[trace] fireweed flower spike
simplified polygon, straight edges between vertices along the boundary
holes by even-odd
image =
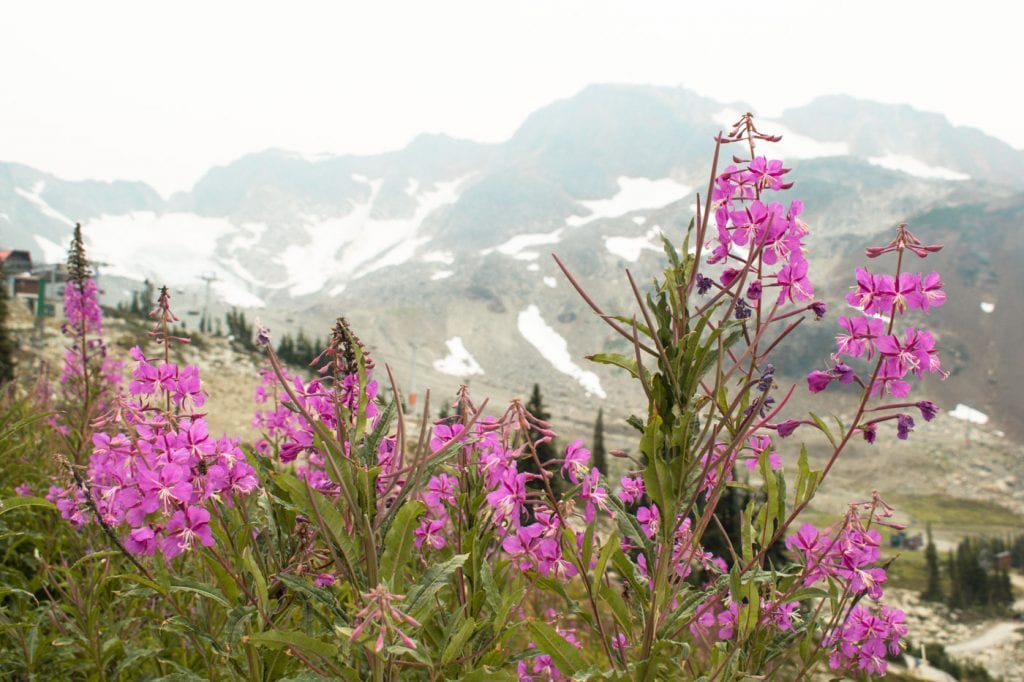
[[[206,403],[198,367],[168,363],[168,344],[180,339],[167,333],[169,324],[177,319],[171,311],[169,295],[164,287],[152,316],[157,320],[150,336],[164,346],[164,363],[152,362],[138,346],[129,352],[135,361],[129,395],[119,397],[115,412],[119,418],[106,420],[107,431],[93,434],[84,487],[53,488],[47,498],[55,501],[65,518],[86,522],[92,517],[84,495],[91,495],[91,503],[107,526],[124,531],[123,545],[130,552],[150,556],[158,550],[167,559],[214,544],[208,507],[219,502],[231,507],[236,497],[250,494],[260,486],[255,473],[239,446],[239,439],[210,437],[205,416],[195,411]]]
[[[847,302],[862,314],[838,317],[842,333],[836,335],[835,367],[828,371],[816,370],[807,375],[808,388],[813,392],[823,392],[834,379],[846,384],[856,379],[862,386],[869,382],[868,397],[875,398],[887,396],[905,398],[911,391],[910,376],[922,379],[925,373],[935,373],[944,378],[949,374],[942,370],[934,337],[929,331],[909,325],[900,334],[896,323],[912,310],[926,311],[944,304],[945,297],[940,276],[935,271],[927,274],[900,271],[903,250],[911,250],[922,258],[941,249],[940,245],[925,246],[908,230],[905,224],[899,224],[895,238],[886,246],[868,248],[868,255],[872,258],[895,252],[899,257],[896,274],[872,273],[863,268],[856,268],[856,288],[846,296]],[[915,424],[908,414],[891,414],[860,426],[867,442],[873,443],[877,436],[877,423],[897,418],[897,437],[906,440]],[[841,358],[871,361],[877,353],[873,368],[857,374]],[[911,404],[918,406],[926,422],[934,417],[938,409],[930,400]],[[906,407],[908,402],[870,408],[874,411]]]
[[[666,243],[669,265],[651,293],[636,292],[637,315],[606,315],[577,287],[597,313],[633,345],[626,355],[598,354],[643,383],[648,407],[626,421],[639,433],[629,452],[613,449],[615,477],[605,476],[582,439],[564,437],[517,402],[491,417],[460,388],[449,417],[406,431],[405,404],[389,371],[390,391],[378,385],[371,355],[342,318],[307,375],[286,370],[261,325],[256,336],[270,363],[256,392],[260,482],[236,439],[210,436],[200,368],[172,363],[170,326],[175,318],[164,290],[154,311],[153,337],[163,353],[132,349],[132,383],[88,446],[87,482],[50,493],[63,515],[76,525],[101,521],[115,530],[129,553],[168,560],[172,580],[196,551],[240,586],[220,593],[267,643],[291,642],[288,657],[247,646],[246,655],[269,655],[290,675],[300,662],[322,677],[371,679],[452,678],[517,672],[521,680],[575,680],[592,672],[610,679],[808,678],[814,666],[879,675],[906,630],[901,613],[882,604],[887,579],[878,529],[891,511],[878,498],[853,504],[840,522],[823,529],[798,520],[847,442],[859,432],[873,440],[885,420],[902,437],[938,410],[929,400],[902,399],[914,378],[940,371],[934,338],[917,323],[908,331],[901,319],[943,304],[939,274],[859,269],[847,313],[839,318],[834,357],[807,379],[816,392],[858,386],[864,400],[821,471],[786,438],[829,428],[824,420],[789,414],[790,387],[773,351],[799,323],[825,315],[825,304],[814,299],[803,203],[785,194],[794,188],[786,164],[757,146],[778,138],[761,132],[748,114],[718,140],[709,187],[683,250]],[[929,250],[903,228],[893,247]],[[717,164],[725,148],[739,150],[724,171]],[[222,602],[204,597],[204,613]]]

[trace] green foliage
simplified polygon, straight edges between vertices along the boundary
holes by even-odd
[[[927,582],[924,590],[921,595],[922,599],[929,601],[943,601],[944,597],[941,584],[938,554],[936,547],[933,540],[931,525],[929,524],[927,531],[928,541],[925,550],[925,558],[927,570]]]
[[[947,562],[948,579],[950,586],[947,602],[951,608],[962,609],[976,608],[1000,611],[1012,606],[1014,599],[1011,582],[1007,571],[996,564],[995,555],[999,552],[1004,551],[1005,545],[1001,540],[987,540],[976,538],[965,538],[959,544],[955,552],[950,552]]]
[[[9,298],[7,280],[2,265],[0,265],[0,387],[14,379],[14,359],[15,341],[8,327],[8,314]]]

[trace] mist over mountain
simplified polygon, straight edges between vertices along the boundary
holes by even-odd
[[[379,155],[308,158],[279,149],[255,153],[209,171],[192,189],[165,200],[142,182],[68,182],[16,163],[0,163],[0,246],[31,250],[36,261],[61,261],[74,222],[81,221],[109,305],[127,301],[144,278],[173,286],[176,308],[191,327],[204,303],[203,276],[213,276],[212,303],[217,315],[234,306],[250,309],[276,332],[302,330],[322,336],[338,314],[347,316],[376,353],[412,391],[430,387],[448,396],[466,379],[488,396],[524,395],[539,376],[552,402],[573,405],[582,420],[607,398],[634,391],[621,375],[582,359],[586,354],[627,348],[587,308],[548,255],[556,252],[598,303],[612,313],[631,313],[624,266],[643,283],[662,266],[661,231],[678,245],[693,214],[696,192],[706,192],[714,135],[749,109],[744,103],[718,103],[683,89],[600,84],[538,110],[505,143],[484,145],[439,135],[420,135],[402,150]],[[946,243],[946,250],[926,266],[942,271],[950,294],[947,307],[933,315],[950,380],[926,385],[947,407],[966,402],[1007,430],[1024,430],[1016,409],[1024,397],[1014,341],[1020,334],[1021,289],[1024,153],[974,129],[954,127],[941,115],[836,95],[784,112],[777,121],[758,121],[760,129],[785,135],[777,152],[766,146],[759,151],[787,159],[796,185],[790,195],[805,201],[812,272],[818,292],[833,302],[829,320],[809,327],[792,341],[787,370],[823,363],[834,335],[833,321],[865,245],[887,240],[895,224],[906,221],[925,241]]]

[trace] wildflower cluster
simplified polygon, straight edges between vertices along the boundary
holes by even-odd
[[[639,313],[615,316],[601,311],[559,260],[561,268],[602,320],[632,345],[629,354],[601,353],[590,358],[627,371],[642,387],[647,408],[626,421],[638,433],[635,452],[617,451],[614,478],[597,469],[583,440],[572,440],[555,455],[553,427],[517,400],[491,417],[460,388],[451,416],[430,423],[428,393],[421,422],[405,418],[400,392],[389,369],[379,385],[370,355],[342,317],[307,374],[287,371],[270,346],[269,330],[257,330],[270,362],[256,391],[257,476],[236,439],[210,437],[199,368],[170,360],[168,326],[174,319],[164,290],[154,314],[162,359],[132,348],[132,381],[102,420],[89,420],[88,465],[70,468],[76,482],[51,489],[50,498],[75,525],[98,521],[146,577],[138,584],[162,586],[133,555],[174,555],[214,544],[214,525],[229,539],[223,551],[209,552],[212,586],[197,580],[173,585],[203,596],[202,609],[180,610],[177,593],[167,602],[195,642],[223,642],[233,665],[253,678],[297,674],[301,668],[332,679],[480,679],[515,673],[522,682],[570,679],[694,679],[799,678],[826,663],[841,673],[885,674],[885,655],[898,649],[906,632],[902,613],[884,605],[879,525],[890,525],[891,510],[878,498],[853,505],[837,528],[793,527],[853,435],[873,438],[879,422],[895,419],[900,438],[913,428],[910,405],[929,420],[939,408],[927,400],[868,407],[871,399],[907,397],[907,376],[941,371],[931,335],[917,328],[894,332],[896,316],[943,304],[939,274],[902,272],[904,249],[924,257],[940,247],[923,245],[901,225],[895,241],[868,254],[898,253],[895,275],[858,271],[858,288],[846,298],[859,312],[841,318],[833,367],[808,375],[809,390],[819,392],[834,382],[861,387],[863,397],[851,423],[835,435],[821,418],[789,419],[783,413],[796,387],[780,390],[771,354],[801,322],[824,317],[826,304],[813,298],[805,243],[809,233],[800,200],[779,200],[792,186],[782,161],[757,152],[757,144],[778,139],[759,132],[748,114],[717,140],[716,155],[730,144],[745,149],[725,170],[712,169],[708,195],[680,248],[666,237],[667,268],[645,296],[627,271]],[[803,426],[814,426],[830,443],[823,469],[813,469],[806,447],[792,457],[781,441]],[[83,279],[67,315],[86,334],[100,331],[94,289]],[[865,372],[852,367],[856,359],[876,363]],[[191,616],[225,611],[203,624]]]
[[[72,458],[77,462],[83,458],[93,420],[110,409],[116,396],[121,389],[124,363],[109,356],[102,334],[102,313],[98,299],[98,287],[91,277],[85,254],[80,224],[76,226],[69,254],[69,277],[64,289],[63,303],[65,319],[60,330],[69,342],[64,355],[57,406],[60,412],[49,420],[51,424],[65,439]]]
[[[769,195],[790,189],[793,185],[782,178],[791,169],[785,168],[782,161],[756,155],[754,140],[776,140],[757,131],[748,114],[735,124],[732,132],[723,142],[747,142],[749,150],[749,158],[734,157],[735,164],[729,166],[715,178],[711,198],[716,232],[706,246],[713,247],[707,259],[707,264],[725,264],[717,285],[703,275],[698,282],[702,294],[714,286],[735,291],[735,316],[739,319],[748,319],[754,310],[762,310],[761,298],[765,288],[779,288],[774,304],[810,300],[813,295],[813,286],[808,276],[808,262],[805,255],[803,239],[808,233],[808,227],[800,217],[803,211],[803,202],[795,199],[786,205],[776,200],[768,201]]]
[[[839,587],[840,598],[833,610],[833,620],[843,624],[827,634],[821,644],[829,653],[829,664],[832,669],[850,673],[859,671],[871,675],[885,675],[887,652],[894,655],[899,651],[901,638],[907,634],[902,611],[888,607],[880,602],[887,577],[885,568],[875,565],[879,560],[881,536],[872,524],[894,525],[883,520],[892,515],[892,511],[877,495],[871,502],[851,505],[842,525],[835,531],[817,529],[812,524],[804,524],[798,533],[787,538],[786,544],[803,566],[803,586],[830,582]],[[867,524],[863,518],[863,512],[867,512]]]
[[[904,271],[904,254],[908,251],[923,258],[942,249],[940,245],[924,245],[901,223],[894,238],[888,245],[867,248],[867,256],[872,259],[890,252],[898,254],[895,274],[872,273],[865,268],[856,268],[856,287],[846,295],[846,302],[860,314],[838,317],[841,333],[836,336],[837,351],[832,355],[832,369],[812,371],[807,377],[808,387],[814,393],[823,391],[834,381],[868,387],[870,397],[880,399],[890,396],[897,399],[907,398],[912,385],[907,381],[912,375],[921,380],[925,373],[933,373],[945,378],[949,374],[942,370],[933,333],[910,325],[901,331],[896,328],[896,321],[911,310],[928,311],[945,303],[945,295],[938,272],[922,273]],[[912,407],[917,408],[924,419],[929,422],[939,410],[932,401],[886,403],[872,407],[867,411],[881,414],[868,419],[858,426],[863,436],[870,444],[875,442],[879,423],[896,419],[898,438],[906,440],[915,425],[913,417],[902,410]],[[875,362],[859,374],[846,360],[861,359],[870,361],[877,356]]]
[[[204,414],[197,412],[206,403],[197,366],[181,366],[167,361],[159,362],[147,357],[138,346],[130,350],[135,363],[128,397],[121,396],[103,423],[107,430],[94,433],[86,475],[69,487],[52,486],[47,496],[74,525],[82,525],[95,514],[103,525],[112,529],[126,528],[122,546],[134,554],[152,555],[158,552],[170,559],[201,544],[209,547],[215,544],[209,523],[211,502],[232,505],[236,495],[246,495],[258,487],[256,476],[240,448],[238,438],[211,438]],[[167,337],[165,323],[172,320],[166,288],[153,315],[159,319],[154,335],[164,345],[175,337]]]

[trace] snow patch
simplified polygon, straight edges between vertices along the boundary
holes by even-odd
[[[557,370],[574,378],[584,389],[587,396],[593,394],[603,399],[607,396],[600,384],[600,380],[594,372],[584,370],[574,363],[568,349],[568,344],[556,331],[545,323],[537,306],[532,304],[518,314],[517,324],[520,334]]]
[[[769,158],[794,159],[807,159],[823,157],[850,155],[848,143],[842,142],[823,142],[798,133],[779,122],[765,119],[757,119],[757,127],[768,134],[783,136],[780,142],[771,145]],[[713,121],[722,126],[727,133],[743,114],[731,108],[725,108],[713,116]]]
[[[451,277],[455,272],[451,270],[442,270],[433,273],[430,278],[431,281],[436,281],[444,279]]]
[[[421,257],[421,261],[428,263],[439,263],[445,265],[450,265],[454,263],[454,255],[449,251],[436,250],[425,253]]]
[[[633,178],[622,176],[617,179],[619,191],[610,198],[590,201],[579,201],[580,205],[590,213],[585,216],[571,215],[566,220],[566,224],[572,227],[579,226],[597,219],[619,217],[634,211],[659,208],[679,200],[691,193],[692,188],[670,178],[654,180],[646,178]]]
[[[266,303],[261,299],[243,286],[236,282],[226,281],[219,281],[213,283],[212,287],[221,300],[230,305],[246,308],[262,308],[266,307]]]
[[[954,409],[948,413],[949,416],[972,423],[982,425],[988,423],[989,417],[985,414],[977,410],[963,404],[958,403]]]
[[[901,172],[917,177],[928,179],[937,179],[957,181],[969,180],[971,176],[948,168],[936,166],[932,166],[912,157],[895,154],[888,154],[884,156],[867,158],[870,164]]]
[[[481,255],[487,255],[493,252],[497,252],[521,260],[536,260],[539,256],[538,252],[525,251],[528,247],[559,243],[561,239],[562,227],[548,233],[529,233],[517,235],[500,245],[482,250]]]
[[[443,359],[434,361],[433,366],[435,370],[445,374],[461,377],[480,374],[484,374],[482,368],[466,349],[461,338],[457,336],[446,341],[448,355]]]
[[[419,188],[419,181],[414,178],[409,178],[405,189],[405,193],[409,196],[415,196]]]
[[[75,222],[49,205],[41,198],[41,194],[45,187],[45,181],[38,181],[33,186],[30,192],[20,188],[15,189],[16,193],[30,202],[43,214],[66,225],[73,227]]]
[[[43,254],[43,261],[47,263],[60,263],[65,261],[67,256],[67,249],[47,238],[39,235],[34,235],[34,239],[41,250]]]
[[[662,249],[651,241],[660,234],[660,227],[655,224],[644,236],[632,238],[628,237],[605,237],[605,247],[609,252],[631,262],[637,262],[642,251],[647,250],[658,252]]]
[[[287,285],[292,296],[300,296],[314,293],[322,289],[328,281],[340,279],[351,281],[383,267],[401,264],[412,258],[418,248],[428,242],[430,238],[416,236],[421,224],[436,208],[453,203],[458,200],[460,180],[436,184],[435,189],[417,194],[417,207],[410,218],[382,219],[373,218],[373,207],[384,181],[377,179],[370,181],[371,195],[367,202],[354,204],[349,214],[343,217],[323,219],[312,216],[304,216],[304,229],[309,239],[305,245],[289,245],[277,260],[286,272]]]
[[[981,302],[980,305],[981,310],[986,313],[993,313],[995,308],[995,304],[991,302]]]
[[[538,263],[534,262],[532,263],[531,263],[527,266],[527,270],[531,272],[535,272],[539,271],[540,267]]]
[[[543,283],[550,288],[556,288],[557,282],[555,278],[550,276],[544,276],[543,279]]]
[[[647,218],[643,216],[636,216],[632,218],[633,222],[637,225],[642,225],[646,222]]]
[[[226,241],[229,249],[244,249],[257,242],[266,226],[248,222],[239,229],[224,218],[204,217],[189,213],[156,213],[141,211],[115,216],[103,215],[88,221],[84,234],[90,255],[98,262],[104,262],[103,273],[140,281],[148,279],[173,285],[198,284],[203,277],[213,273],[217,278],[213,283],[213,289],[222,300],[231,305],[247,307],[265,307],[265,302],[251,291],[258,282],[244,269],[234,256],[222,259],[215,255],[219,244]]]

